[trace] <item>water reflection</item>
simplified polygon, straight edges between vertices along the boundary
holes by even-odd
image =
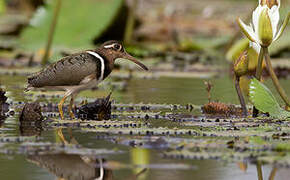
[[[140,148],[132,148],[130,151],[131,158],[132,164],[133,164],[135,168],[133,168],[133,173],[135,174],[139,174],[139,178],[140,180],[144,180],[146,179],[148,175],[148,171],[144,171],[145,169],[141,167],[137,167],[140,166],[145,166],[150,164],[150,151],[148,149]]]
[[[27,159],[38,166],[46,169],[57,177],[67,180],[93,180],[91,179],[100,180],[113,180],[113,175],[112,170],[106,169],[103,166],[106,160],[99,158],[92,160],[90,156],[89,162],[87,157],[78,155],[60,154],[50,155],[31,156],[27,156]]]
[[[91,156],[80,155],[68,154],[48,154],[46,155],[29,155],[26,157],[28,161],[42,168],[46,169],[60,179],[67,180],[93,180],[91,179],[100,180],[109,180],[113,179],[113,175],[112,170],[107,169],[102,166],[107,161],[99,157]],[[20,126],[20,131],[21,135],[28,136],[37,136],[41,135],[42,128],[40,123],[38,126],[32,126],[24,125],[22,122]],[[62,132],[62,129],[57,129],[56,132],[57,137],[63,145],[78,144],[75,138],[73,137],[71,128],[68,131],[70,135],[69,140],[66,140]]]
[[[166,175],[168,180],[181,179],[201,179],[205,177],[208,179],[231,179],[231,177],[236,176],[236,179],[243,179],[247,178],[260,180],[261,179],[266,179],[273,180],[285,175],[285,170],[284,173],[275,168],[271,170],[269,166],[261,164],[261,163],[256,166],[252,164],[247,164],[246,162],[242,162],[235,166],[231,164],[227,166],[223,166],[220,164],[218,169],[216,162],[187,161],[197,165],[199,171],[178,171],[174,169],[168,169],[165,171],[159,170],[157,171],[153,169],[151,170],[142,169],[142,166],[150,165],[152,163],[170,163],[171,161],[156,159],[156,156],[147,149],[137,148],[132,148],[130,151],[130,158],[128,164],[133,164],[130,175],[125,173],[127,177],[122,179],[132,179],[130,180],[139,179],[165,179]],[[118,171],[118,167],[112,167],[113,161],[95,156],[87,156],[72,154],[48,154],[44,155],[33,155],[26,156],[27,161],[32,163],[48,171],[52,174],[59,178],[70,180],[71,179],[120,179]],[[78,140],[81,142],[80,136],[75,136],[79,139],[75,139],[74,135],[70,129],[60,129],[54,132],[59,142],[68,146],[72,144],[76,144]],[[22,132],[26,132],[26,135],[36,136],[42,132],[30,128],[24,129],[28,126],[22,126]],[[58,136],[64,132],[64,141]]]
[[[263,168],[262,163],[258,161],[255,166],[256,166],[257,180],[263,180],[267,178],[263,178],[266,176],[263,176]],[[246,162],[238,162],[237,164],[241,171],[245,172],[246,174],[248,165]],[[269,175],[268,180],[275,180],[276,173],[278,169],[274,166],[271,171]]]
[[[41,133],[43,130],[41,123],[32,123],[34,124],[29,123],[21,122],[19,127],[19,131],[21,136],[41,136]]]
[[[98,156],[91,155],[63,154],[59,154],[32,155],[26,156],[27,161],[47,170],[51,173],[55,175],[58,179],[67,180],[93,180],[111,180],[116,179],[113,175],[113,168],[118,169],[122,167],[115,166],[116,162],[110,161]],[[72,130],[73,129],[67,128],[69,138],[64,137],[63,128],[55,129],[56,141],[65,145],[66,146],[78,144],[81,149],[81,146],[73,135]],[[39,136],[41,133],[42,127],[37,127],[27,126],[22,124],[20,130],[21,135],[30,136]],[[136,149],[132,154],[132,161],[137,165],[144,165],[144,158],[140,159],[140,154],[142,156],[146,154],[145,159],[147,159],[149,154],[147,150]],[[138,179],[146,179],[146,168],[133,168],[134,174],[125,179],[133,180]]]

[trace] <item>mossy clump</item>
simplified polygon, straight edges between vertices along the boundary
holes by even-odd
[[[34,102],[32,103],[26,103],[23,108],[21,112],[19,120],[21,123],[28,122],[40,122],[44,119],[43,118],[41,111],[41,107],[38,102]]]
[[[227,104],[219,102],[211,102],[206,104],[201,108],[203,113],[206,115],[212,116],[229,117],[237,116],[241,116],[242,112],[241,108],[239,108],[233,105],[229,104]]]
[[[9,112],[8,111],[9,104],[5,101],[7,101],[7,97],[5,95],[6,92],[1,89],[0,90],[0,121],[5,119],[6,117],[5,113]]]
[[[110,99],[111,93],[105,98],[100,98],[98,99],[94,102],[86,104],[78,108],[77,107],[76,116],[79,118],[83,120],[103,120],[103,119],[107,120],[111,118],[111,103]]]

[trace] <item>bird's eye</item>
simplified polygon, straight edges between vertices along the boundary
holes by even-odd
[[[120,44],[114,44],[113,46],[114,50],[119,51],[121,51],[122,47]]]

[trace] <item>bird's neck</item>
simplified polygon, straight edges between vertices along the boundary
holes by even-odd
[[[114,62],[113,57],[111,57],[102,51],[103,50],[97,49],[96,52],[97,53],[104,59],[105,67],[104,75],[103,79],[104,79],[111,73],[114,68]]]

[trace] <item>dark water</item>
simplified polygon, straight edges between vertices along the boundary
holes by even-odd
[[[247,171],[242,171],[237,163],[226,163],[221,161],[209,160],[185,160],[163,158],[158,150],[136,148],[97,138],[98,133],[85,133],[80,129],[76,128],[72,130],[73,136],[80,145],[84,147],[99,149],[109,149],[119,150],[123,152],[122,154],[112,154],[99,157],[98,160],[104,162],[118,162],[129,167],[123,168],[118,167],[110,169],[105,169],[105,179],[137,179],[133,176],[144,168],[129,166],[133,164],[145,165],[149,169],[137,178],[141,180],[150,179],[164,179],[168,180],[179,179],[202,179],[207,180],[220,179],[224,180],[241,179],[258,179],[256,165],[248,164]],[[55,154],[43,156],[39,155],[16,154],[0,154],[0,179],[30,180],[35,179],[55,179],[65,177],[68,179],[82,179],[79,177],[86,177],[83,179],[93,179],[98,177],[100,172],[100,168],[89,166],[83,162],[79,154]],[[128,84],[127,90],[123,92],[117,91],[113,91],[113,98],[119,103],[150,103],[185,104],[189,103],[201,105],[207,102],[207,95],[204,84],[204,79],[180,78],[162,78],[158,79],[133,79]],[[29,101],[31,97],[24,95],[22,89],[24,87],[25,77],[17,76],[1,76],[0,79],[2,86],[6,91],[10,102],[23,101]],[[225,102],[239,103],[231,79],[226,78],[210,79],[214,86],[212,93],[213,99]],[[19,124],[17,115],[6,119],[5,123],[0,128],[0,137],[9,137],[20,136]],[[41,131],[41,142],[57,142],[56,133],[55,128]],[[77,100],[78,102],[87,97],[97,97],[104,96],[109,93],[110,89],[105,90],[81,92]],[[290,174],[289,169],[278,168],[276,172],[275,179],[289,179]],[[273,169],[271,165],[266,165],[262,166],[263,179],[268,179]],[[290,82],[286,80],[282,80],[282,85],[287,88],[287,93],[290,94]],[[67,129],[63,130],[65,137],[69,136]],[[266,84],[270,85],[272,83],[268,82]],[[15,109],[16,112],[20,111]]]

